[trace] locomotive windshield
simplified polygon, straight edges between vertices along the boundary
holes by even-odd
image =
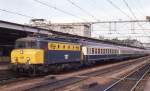
[[[38,45],[36,41],[16,41],[15,48],[38,48]]]

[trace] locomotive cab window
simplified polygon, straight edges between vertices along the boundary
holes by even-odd
[[[39,48],[39,43],[38,43],[35,41],[16,41],[15,46],[15,48]]]

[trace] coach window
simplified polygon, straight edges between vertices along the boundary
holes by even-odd
[[[92,48],[92,54],[94,54],[94,48]]]
[[[95,54],[97,54],[97,48],[95,48]]]
[[[100,49],[98,49],[98,54],[100,54]]]
[[[98,54],[100,54],[100,49],[98,49]]]

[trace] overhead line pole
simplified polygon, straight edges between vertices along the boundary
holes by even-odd
[[[150,21],[146,20],[125,20],[123,21],[103,21],[91,22],[79,22],[82,23],[88,23],[92,24],[103,23],[126,23],[139,22],[150,22]],[[76,21],[76,23],[77,23],[77,22]]]

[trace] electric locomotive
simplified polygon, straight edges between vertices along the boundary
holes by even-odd
[[[82,59],[81,48],[81,44],[76,41],[72,39],[57,38],[51,37],[52,38],[42,37],[27,37],[25,38],[21,38],[17,40],[16,41],[15,49],[11,51],[11,62],[12,66],[11,68],[15,71],[19,72],[23,72],[36,73],[37,71],[40,72],[47,72],[51,69],[55,70],[57,68],[55,67],[62,69],[63,66],[68,64],[70,65],[73,64],[80,63]],[[69,64],[70,62],[72,64]]]

